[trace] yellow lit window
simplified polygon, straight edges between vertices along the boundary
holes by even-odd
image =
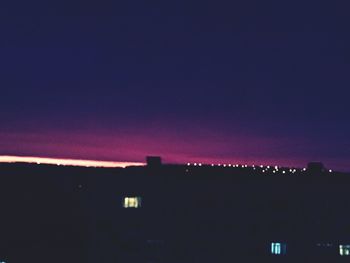
[[[126,197],[124,198],[123,207],[126,208],[140,208],[141,206],[141,197]]]

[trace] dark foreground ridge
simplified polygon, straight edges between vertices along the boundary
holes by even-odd
[[[107,263],[118,262],[178,263],[241,262],[348,262],[350,251],[350,174],[334,172],[324,168],[321,163],[312,163],[304,169],[262,166],[189,164],[183,165],[162,165],[160,158],[148,158],[148,165],[141,167],[113,168],[90,168],[21,164],[0,164],[0,262],[61,262]]]

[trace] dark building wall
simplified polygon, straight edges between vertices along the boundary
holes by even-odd
[[[252,262],[264,258],[272,262],[280,262],[297,259],[301,262],[317,258],[318,263],[329,256],[333,262],[343,260],[338,255],[337,242],[347,242],[349,216],[349,205],[348,176],[328,177],[297,176],[289,177],[274,177],[252,176],[240,173],[236,174],[228,174],[219,170],[205,170],[190,172],[184,167],[164,167],[154,172],[146,168],[116,169],[90,169],[46,167],[1,167],[0,180],[0,202],[2,215],[0,253],[16,262],[214,262],[231,262],[236,259],[247,260]],[[270,256],[270,242],[287,242],[287,255],[283,257]],[[123,198],[127,196],[138,196],[142,198],[142,208],[123,208]],[[329,242],[335,246],[329,254],[315,244]]]

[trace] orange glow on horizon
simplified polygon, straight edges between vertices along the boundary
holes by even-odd
[[[91,160],[69,159],[48,158],[40,157],[31,157],[25,156],[27,157],[19,156],[0,156],[0,163],[22,163],[45,164],[57,165],[68,166],[92,167],[118,168],[124,168],[128,166],[142,166],[146,163],[136,162],[125,162],[103,161]]]

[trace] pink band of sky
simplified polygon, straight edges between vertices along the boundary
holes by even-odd
[[[333,159],[329,156],[323,156],[315,154],[307,154],[308,148],[307,142],[295,139],[271,138],[254,136],[241,134],[233,135],[201,130],[196,132],[166,131],[158,130],[150,128],[139,132],[103,132],[99,131],[73,132],[50,132],[0,133],[0,156],[7,156],[38,157],[45,158],[79,160],[94,160],[109,166],[119,167],[129,163],[139,165],[145,163],[145,156],[162,156],[164,163],[174,163],[183,164],[196,162],[209,164],[232,163],[254,165],[274,165],[292,167],[305,167],[309,161],[322,161],[328,169],[344,171],[349,171],[346,160]]]

